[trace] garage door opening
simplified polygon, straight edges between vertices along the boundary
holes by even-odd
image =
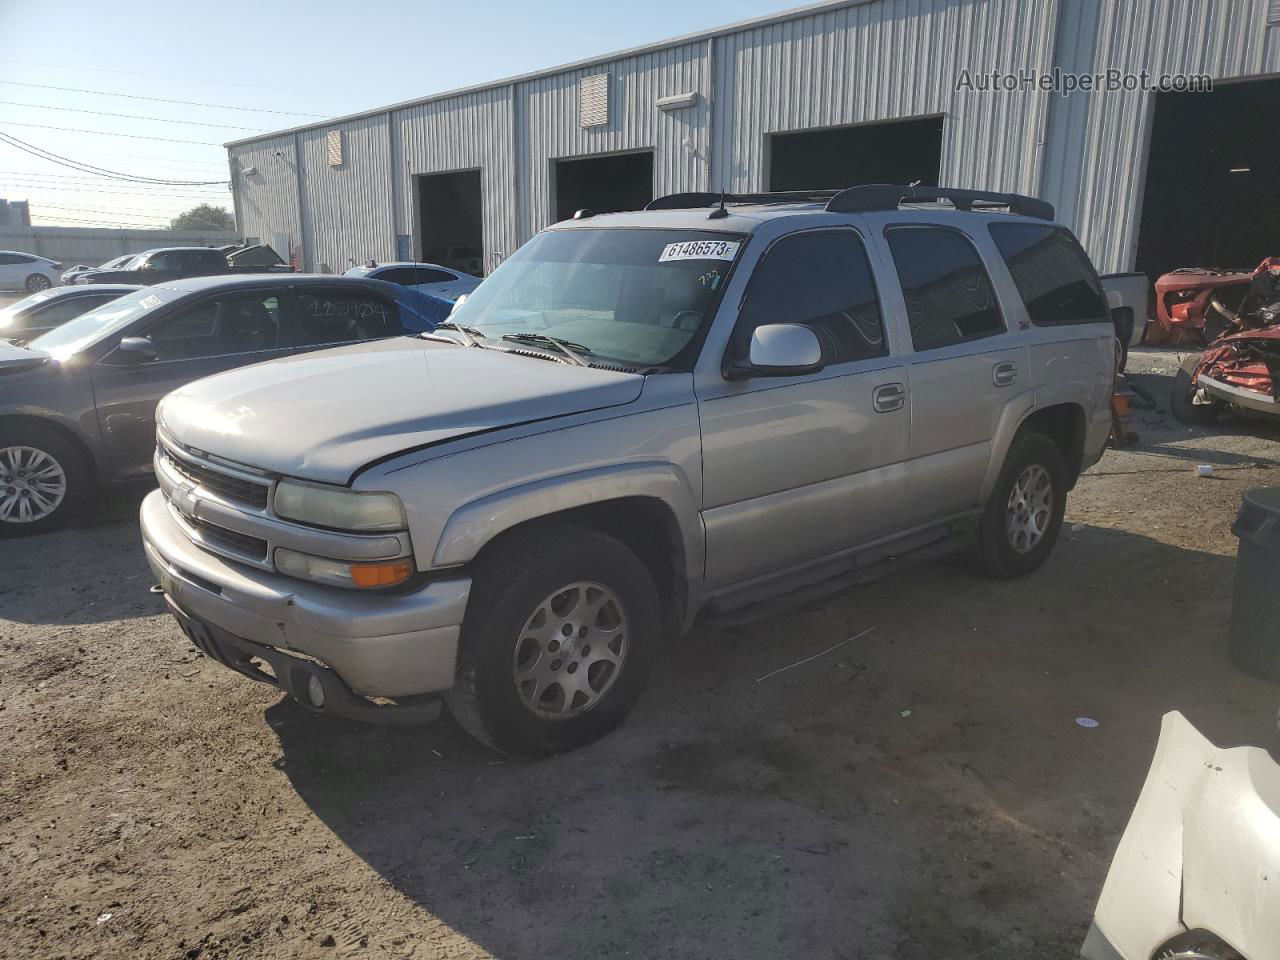
[[[1280,112],[1280,78],[1222,84],[1209,93],[1157,93],[1138,243],[1137,269],[1154,277],[1179,267],[1254,268],[1265,256],[1280,255],[1280,132],[1273,120]]]
[[[941,117],[924,118],[772,135],[770,146],[770,189],[774,191],[837,189],[859,184],[881,183],[937,185],[940,169],[943,122]]]
[[[421,260],[459,269],[478,276],[483,274],[483,229],[481,173],[478,169],[455,172],[417,176],[420,253]]]
[[[595,213],[606,213],[641,209],[653,199],[653,153],[644,152],[555,161],[556,221],[570,219],[578,209],[588,209]]]

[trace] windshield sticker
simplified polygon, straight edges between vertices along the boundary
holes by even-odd
[[[162,301],[158,296],[150,295],[143,298],[138,303],[144,308],[149,309],[159,305]]]
[[[698,278],[698,282],[704,286],[714,291],[717,290],[721,280],[720,268],[712,268]]]
[[[659,258],[658,263],[699,259],[734,260],[741,242],[733,241],[698,240],[672,243],[665,246]]]

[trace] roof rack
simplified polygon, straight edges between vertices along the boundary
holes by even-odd
[[[660,210],[689,209],[717,205],[722,202],[726,204],[764,204],[805,202],[826,203],[838,194],[840,190],[803,190],[739,194],[712,192],[689,192],[672,194],[653,199],[645,206],[644,210]]]
[[[645,206],[645,210],[692,209],[727,204],[744,204],[823,203],[830,212],[855,213],[896,210],[903,205],[948,201],[958,210],[970,212],[999,208],[1007,209],[1010,213],[1052,221],[1056,218],[1053,204],[1035,198],[1017,194],[938,187],[883,184],[855,185],[842,190],[807,190],[737,194],[708,192],[678,193],[656,198]]]
[[[936,202],[942,200],[951,202],[957,210],[971,212],[988,208],[1007,208],[1010,213],[1052,221],[1056,218],[1053,205],[1045,201],[1018,194],[925,186],[912,186],[881,184],[851,186],[837,193],[828,201],[826,209],[831,212],[850,213],[895,210],[904,204]]]

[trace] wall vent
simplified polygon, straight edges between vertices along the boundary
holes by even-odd
[[[579,89],[580,127],[585,128],[607,124],[609,120],[608,96],[609,92],[609,74],[599,74],[584,77],[580,80]]]
[[[1267,12],[1267,23],[1270,25],[1280,24],[1280,0],[1269,0]]]
[[[341,130],[330,130],[326,136],[327,160],[329,166],[339,166],[343,164],[343,139]]]

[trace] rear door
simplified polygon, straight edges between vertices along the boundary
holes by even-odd
[[[308,284],[295,286],[292,290],[295,306],[289,339],[294,349],[307,350],[386,338],[403,334],[399,305],[394,300],[359,284]]]
[[[23,287],[27,278],[31,272],[32,258],[21,254],[11,253],[0,253],[0,288],[9,289],[18,289]]]
[[[755,265],[740,303],[729,349],[731,356],[743,355],[755,327],[766,324],[799,323],[813,328],[823,346],[824,369],[799,376],[727,380],[718,369],[699,369],[695,385],[702,427],[707,585],[712,591],[815,561],[899,528],[906,494],[909,411],[904,364],[887,335],[880,300],[862,234],[843,225],[790,233],[772,241]]]
[[[285,293],[284,288],[226,292],[179,304],[174,310],[128,333],[132,336],[144,336],[152,341],[157,355],[150,361],[114,349],[93,365],[92,376],[100,427],[112,466],[119,475],[143,474],[149,467],[154,443],[155,409],[160,398],[172,390],[194,380],[240,366],[291,353],[283,337]]]
[[[1006,403],[1027,384],[1026,349],[1010,331],[983,258],[973,240],[961,230],[941,225],[916,222],[887,225],[882,234],[889,260],[898,277],[911,350],[906,371],[911,396],[910,489],[908,520],[914,524],[940,519],[977,506],[991,456],[992,438]]]

